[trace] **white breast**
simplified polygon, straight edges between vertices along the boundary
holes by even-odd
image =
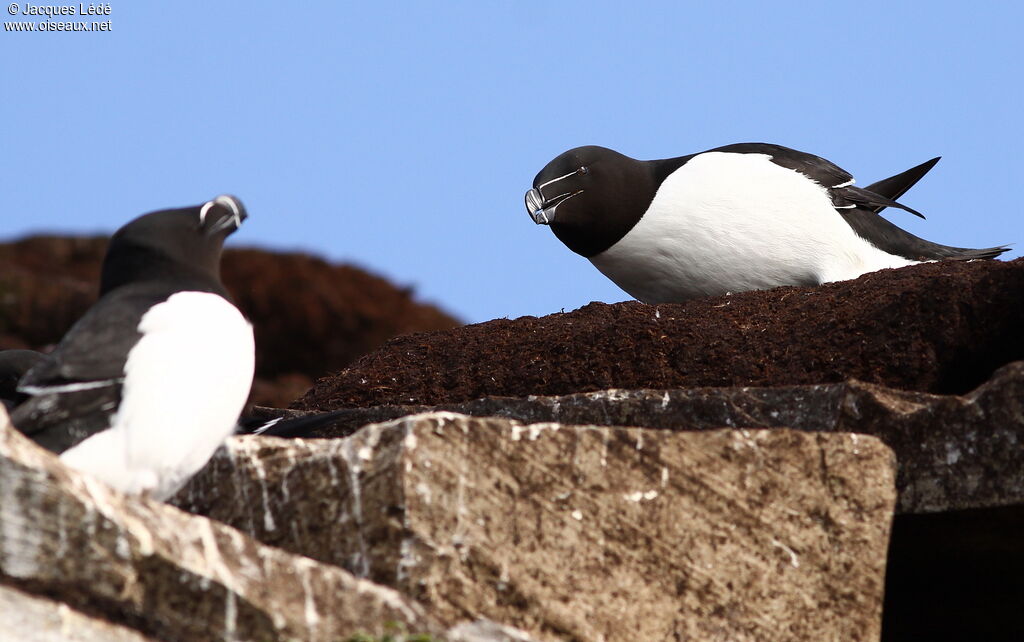
[[[237,308],[219,296],[201,292],[178,292],[145,313],[137,327],[142,336],[127,357],[121,403],[109,430],[98,433],[62,454],[61,459],[72,466],[90,473],[126,492],[147,492],[162,500],[171,495],[205,464],[217,447],[233,432],[250,390],[254,369],[254,341],[251,326]]]
[[[645,215],[627,235],[608,250],[590,259],[596,267],[629,294],[647,303],[675,302],[697,297],[790,285],[809,285],[854,278],[867,272],[914,263],[879,250],[855,234],[833,207],[825,189],[798,172],[775,165],[767,155],[709,152],[695,157],[672,174],[662,184]]]

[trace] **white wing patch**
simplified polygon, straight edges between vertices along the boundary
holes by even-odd
[[[121,403],[109,430],[95,434],[60,456],[69,465],[88,472],[122,491],[133,493],[146,492],[161,500],[169,497],[208,461],[213,452],[234,430],[250,390],[254,369],[254,344],[252,328],[235,306],[216,294],[199,292],[178,292],[145,313],[137,327],[142,336],[129,353],[126,363]]]
[[[915,263],[881,251],[856,234],[834,208],[825,188],[798,172],[773,164],[768,155],[710,152],[696,156],[665,179],[644,216],[628,234],[609,249],[590,259],[596,267],[629,294],[646,303],[678,302],[692,298],[791,285],[814,285],[830,281],[849,279],[874,270]]]

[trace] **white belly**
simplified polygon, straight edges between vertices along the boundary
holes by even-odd
[[[789,285],[811,285],[852,278],[879,269],[909,265],[915,262],[883,252],[855,234],[833,207],[825,190],[798,172],[773,164],[766,155],[713,152],[697,156],[665,179],[644,216],[626,236],[608,250],[591,258],[592,264],[629,294],[646,303],[677,302],[693,298]]]
[[[128,493],[146,492],[161,500],[170,496],[206,463],[215,450],[233,431],[249,394],[254,370],[254,341],[251,327],[237,308],[218,295],[198,292],[179,292],[149,310],[142,318],[138,327],[143,336],[127,356],[121,404],[110,429],[96,434],[61,455],[62,460]]]

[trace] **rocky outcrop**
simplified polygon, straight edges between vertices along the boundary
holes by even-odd
[[[333,376],[323,378],[293,408],[319,411],[380,405],[457,403],[487,396],[559,395],[608,389],[663,389],[714,386],[774,386],[841,382],[851,378],[895,388],[937,393],[965,393],[986,380],[997,367],[1024,357],[1024,258],[1013,261],[938,262],[867,274],[858,279],[814,288],[786,288],[701,299],[678,305],[592,304],[570,313],[487,322],[453,330],[397,338]]]
[[[790,427],[798,430],[862,433],[878,437],[895,451],[900,466],[896,485],[899,490],[898,513],[914,513],[1024,504],[1024,431],[1024,360],[1002,368],[986,383],[965,396],[905,392],[855,381],[838,384],[760,388],[709,388],[682,390],[613,390],[553,397],[489,398],[439,406],[386,406],[337,410],[334,420],[307,436],[343,437],[365,424],[430,410],[447,410],[480,417],[501,416],[527,423],[545,422],[662,428],[672,430],[707,430],[725,427]],[[302,413],[262,409],[265,416],[297,416]]]
[[[1024,341],[1024,258],[1017,261],[925,264],[816,288],[783,288],[674,305],[594,304],[568,314],[500,321],[398,338],[316,385],[293,410],[257,409],[265,417],[334,411],[311,439],[233,438],[174,501],[202,517],[110,491],[72,472],[15,434],[0,429],[0,630],[27,639],[55,639],[72,628],[91,639],[340,639],[354,630],[381,632],[389,619],[452,641],[699,639],[718,640],[1024,640],[1019,607],[1024,601]],[[244,252],[231,279],[252,284],[235,295],[256,321],[285,339],[266,339],[290,396],[302,389],[307,375],[292,371],[344,350],[335,334],[372,335],[360,320],[332,307],[334,267],[312,276],[315,260],[296,256],[268,262]],[[0,272],[0,339],[12,347],[38,347],[7,332],[14,320],[37,317],[43,332],[84,296],[70,275],[87,264],[88,247],[73,243],[53,250],[70,271],[48,281],[35,276],[47,264],[1,256],[15,268]],[[277,293],[292,287],[296,314]]]
[[[20,642],[156,642],[154,638],[142,635],[132,629],[97,618],[88,616],[60,602],[28,593],[0,584],[0,629],[3,633],[3,639]]]
[[[387,621],[402,622],[411,630],[440,631],[420,606],[392,590],[355,577],[344,570],[260,544],[228,526],[143,498],[127,497],[63,466],[58,459],[11,429],[4,414],[0,423],[0,587],[0,600],[40,614],[34,625],[55,640],[66,626],[83,626],[98,632],[111,631],[107,639],[139,640],[123,629],[165,640],[332,640],[361,631],[382,632]],[[17,613],[3,616],[12,627],[22,627]],[[54,613],[53,600],[63,605]]]
[[[251,249],[228,249],[222,261],[222,278],[243,311],[253,323],[257,346],[257,380],[254,385],[254,400],[264,405],[285,406],[308,389],[314,378],[339,369],[398,334],[456,327],[459,322],[435,306],[416,302],[410,289],[396,287],[384,279],[353,266],[332,264],[311,256]],[[107,242],[105,238],[44,237],[40,236],[0,245],[0,349],[20,348],[43,349],[59,341],[68,328],[95,302],[101,264]]]
[[[805,431],[848,431],[875,435],[893,448],[897,456],[899,500],[889,548],[882,639],[886,641],[925,640],[1024,640],[1024,624],[1020,617],[1020,604],[1024,603],[1024,548],[1020,535],[1024,530],[1024,380],[1024,361],[1003,366],[985,383],[966,395],[939,395],[897,390],[855,381],[836,384],[763,388],[706,388],[679,390],[613,390],[551,397],[489,398],[437,407],[478,416],[503,416],[530,423],[541,421],[651,426],[667,430],[711,430],[725,426],[791,427]],[[380,406],[334,411],[334,424],[322,427],[319,436],[341,436],[366,423],[429,409],[425,406]],[[275,414],[291,414],[297,411],[271,411]]]
[[[175,500],[181,506],[238,528],[268,544],[341,566],[412,596],[445,624],[482,616],[521,627],[543,639],[598,640],[722,639],[737,640],[829,639],[874,640],[879,634],[885,551],[894,499],[892,452],[867,436],[776,430],[727,430],[696,432],[535,424],[434,413],[368,426],[347,439],[323,441],[236,437]]]

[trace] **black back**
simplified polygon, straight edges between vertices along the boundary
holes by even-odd
[[[713,151],[730,151],[740,153],[764,153],[772,156],[772,162],[804,174],[826,189],[837,211],[857,235],[884,251],[910,260],[973,259],[993,258],[1008,250],[1005,246],[977,249],[947,246],[931,242],[911,234],[878,215],[886,207],[895,207],[924,218],[920,213],[894,200],[902,195],[938,162],[938,157],[863,189],[852,185],[838,186],[852,180],[852,175],[829,161],[814,155],[775,145],[760,143],[746,143],[723,147]]]
[[[796,171],[811,179],[827,190],[834,206],[840,210],[855,206],[862,206],[878,212],[885,207],[897,207],[923,218],[921,214],[910,208],[880,194],[852,185],[853,175],[829,161],[818,156],[778,145],[763,143],[741,143],[708,150],[716,152],[764,154],[769,156],[774,164]]]

